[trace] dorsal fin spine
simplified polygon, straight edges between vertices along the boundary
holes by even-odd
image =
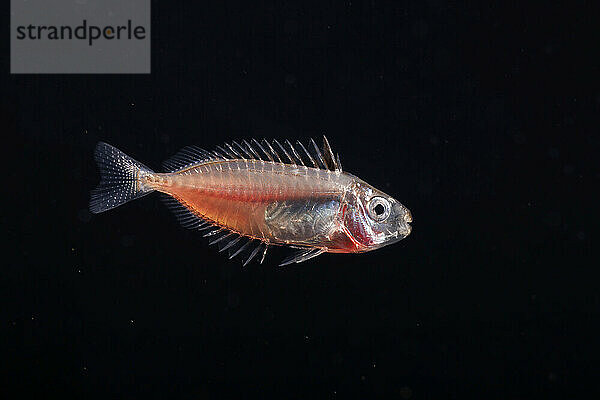
[[[318,166],[311,154],[309,152],[303,144],[299,141],[297,141],[297,144],[299,144],[305,153],[308,158],[311,162],[314,168],[318,168]]]
[[[253,157],[246,149],[237,142],[236,141],[232,141],[233,145],[238,147],[242,152],[242,153],[246,154],[247,157],[242,157],[245,159],[252,159]]]
[[[264,148],[257,140],[253,138],[252,141],[266,156],[270,162],[271,161],[274,162],[274,160],[271,154],[268,153]]]
[[[275,139],[272,141],[280,148],[283,153],[287,158],[291,164],[296,165],[295,161],[292,158],[282,145],[281,146],[280,142]]]
[[[279,162],[281,163],[282,161],[279,155],[274,149],[270,143],[265,139],[263,139],[263,144],[268,148],[270,152],[273,157],[273,161],[275,162]],[[274,159],[276,158],[277,160]]]
[[[325,135],[323,135],[323,149],[324,157],[328,164],[329,169],[336,171],[338,171],[338,167],[336,161],[336,159],[332,151],[328,141]]]
[[[235,155],[231,153],[231,152],[220,146],[216,146],[218,147],[216,148],[224,154],[232,158],[235,158]]]
[[[287,138],[285,141],[285,142],[291,151],[294,155],[296,159],[300,162],[302,166],[305,166],[304,162],[292,144]]]
[[[243,143],[248,149],[255,159],[260,160],[262,160],[258,153],[255,150],[244,138]]]
[[[317,160],[322,168],[324,169],[328,169],[327,165],[318,147],[313,139],[311,137],[310,142],[312,145],[316,155]]]

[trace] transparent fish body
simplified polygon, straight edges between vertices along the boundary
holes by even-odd
[[[287,141],[287,150],[277,142],[281,152],[276,152],[267,142],[264,147],[256,142],[254,147],[246,142],[244,146],[221,148],[219,152],[207,152],[201,149],[186,149],[166,164],[173,172],[156,173],[107,144],[100,144],[95,156],[101,168],[108,166],[109,174],[103,174],[103,182],[92,196],[91,209],[95,212],[104,211],[132,199],[154,191],[162,192],[172,199],[169,203],[184,226],[209,230],[209,235],[219,235],[213,242],[219,242],[222,250],[228,249],[235,257],[237,251],[252,241],[263,247],[263,259],[268,245],[282,245],[301,249],[283,263],[300,262],[325,252],[340,253],[366,252],[400,240],[409,234],[412,218],[409,211],[396,200],[349,173],[342,172],[339,157],[335,158],[325,138],[323,153],[312,143],[315,150],[312,155],[302,146],[304,157]],[[115,181],[119,182],[120,190],[114,192],[116,200],[106,195]],[[122,182],[128,182],[125,191]],[[257,247],[251,258],[257,254]]]
[[[332,251],[353,251],[354,244],[340,229],[342,222],[342,208],[345,194],[354,179],[348,174],[261,160],[223,160],[190,167],[179,172],[153,175],[146,178],[150,187],[172,196],[196,214],[222,228],[273,244],[305,246],[314,246]]]

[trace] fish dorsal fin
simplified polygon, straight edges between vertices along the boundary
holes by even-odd
[[[326,136],[323,136],[323,153],[324,159],[327,165],[330,170],[338,171],[339,169],[341,172],[341,168],[337,163],[336,158],[334,155]]]
[[[275,140],[273,148],[280,148],[282,154],[276,155],[282,162],[291,164],[311,167],[321,169],[325,169],[337,172],[342,172],[341,165],[339,161],[339,156],[334,156],[327,138],[323,135],[323,147],[321,151],[313,139],[309,139],[308,149],[299,141],[296,142],[297,148],[288,140],[284,142],[288,149]]]
[[[168,171],[173,172],[177,171],[192,165],[210,161],[229,159],[230,157],[224,152],[211,152],[196,146],[189,146],[182,149],[170,158],[163,162],[163,168]]]
[[[262,147],[257,141],[253,140],[254,146],[246,142],[244,142],[249,150],[258,156],[259,152],[254,148],[258,145],[264,154],[268,156],[268,161],[279,162],[299,166],[303,166],[329,170],[337,172],[342,172],[341,163],[339,159],[339,154],[335,156],[327,139],[324,135],[322,151],[311,138],[308,144],[308,149],[298,140],[295,147],[288,139],[282,143],[275,139],[270,143],[264,138]]]
[[[282,266],[288,265],[294,263],[300,263],[310,259],[318,256],[326,251],[326,249],[320,248],[302,248],[283,260],[279,265]]]
[[[283,145],[276,138],[270,143],[264,138],[260,144],[256,139],[244,140],[240,142],[234,141],[216,146],[216,150],[208,151],[196,146],[185,147],[172,157],[163,163],[164,168],[171,172],[176,172],[191,166],[207,162],[231,159],[258,160],[283,163],[298,166],[304,166],[340,172],[342,171],[339,155],[334,155],[327,139],[324,135],[322,151],[311,138],[306,148],[300,141],[296,141],[296,147],[288,140],[283,141]]]

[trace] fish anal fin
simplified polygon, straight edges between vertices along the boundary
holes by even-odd
[[[259,260],[261,264],[264,259],[268,248],[268,243],[251,237],[245,236],[218,225],[195,214],[187,207],[185,203],[177,199],[166,194],[162,194],[162,199],[165,204],[173,213],[183,227],[200,231],[207,231],[203,236],[209,238],[209,245],[216,245],[220,252],[228,251],[228,258],[231,259],[242,253],[249,254],[244,262],[244,266],[261,253]]]
[[[175,216],[183,227],[190,229],[200,229],[212,223],[195,214],[187,207],[185,203],[180,201],[173,197],[166,194],[161,194],[161,197],[164,203],[171,211]]]
[[[235,257],[239,254],[243,252],[245,249],[249,247],[254,240],[255,239],[243,237],[247,240],[244,243],[235,250],[231,249],[229,256],[229,260]]]
[[[259,242],[259,243],[253,250],[243,264],[243,266],[245,266],[257,255],[263,244],[263,242]]]
[[[219,252],[222,252],[235,246],[243,237],[238,235],[231,238],[229,238],[219,243]]]

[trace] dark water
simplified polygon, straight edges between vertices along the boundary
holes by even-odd
[[[8,56],[3,58],[1,113],[4,139],[3,202],[4,261],[1,282],[3,347],[2,390],[80,397],[131,398],[144,396],[202,398],[240,397],[311,398],[584,398],[597,390],[599,299],[597,261],[592,255],[599,221],[597,199],[600,95],[596,13],[583,7],[527,6],[497,2],[473,8],[440,1],[358,3],[345,1],[297,5],[243,6],[232,2],[211,6],[187,2],[152,2],[152,75],[102,75],[10,76]],[[107,141],[154,168],[184,145],[197,144],[209,148],[228,140],[253,137],[304,139],[325,134],[341,157],[344,168],[401,200],[413,212],[413,233],[401,243],[364,255],[325,255],[295,267],[275,268],[286,252],[274,250],[263,264],[242,269],[239,260],[228,261],[196,233],[180,228],[156,196],[150,196],[105,214],[92,216],[86,209],[90,189],[99,181],[91,153],[97,140]]]

